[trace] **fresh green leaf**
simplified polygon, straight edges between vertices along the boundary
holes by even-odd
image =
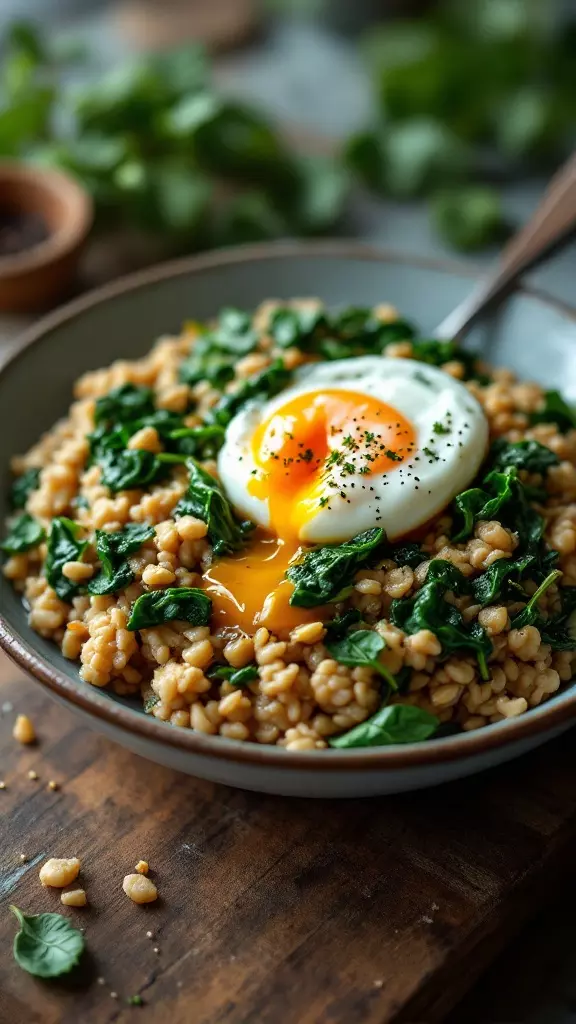
[[[395,197],[408,198],[459,177],[465,172],[467,164],[466,151],[461,141],[444,125],[431,119],[421,118],[389,126],[386,133],[385,152],[385,190]]]
[[[159,231],[165,231],[184,240],[193,240],[200,235],[208,213],[212,194],[212,186],[205,177],[191,170],[189,166],[169,163],[151,168],[151,196],[150,200],[153,210],[148,210],[148,222]]]
[[[47,554],[44,566],[44,573],[49,584],[60,599],[70,603],[80,590],[80,585],[64,576],[61,570],[67,561],[81,561],[88,542],[83,536],[82,527],[77,523],[65,517],[57,517],[52,520],[51,530],[47,542]]]
[[[378,193],[384,193],[386,189],[386,146],[384,133],[380,131],[364,131],[351,137],[347,142],[344,153],[344,159],[349,167],[368,188]]]
[[[379,660],[379,655],[386,645],[384,640],[379,634],[372,630],[358,630],[339,639],[328,640],[326,644],[328,650],[332,657],[339,663],[351,667],[362,666],[369,667],[384,678],[391,690],[397,690],[397,684],[393,675]]]
[[[322,234],[331,229],[339,220],[344,209],[350,186],[348,172],[341,163],[331,157],[315,154],[299,158],[296,165],[298,176],[298,189],[294,212],[295,226],[303,234]],[[276,235],[283,233],[276,230]]]
[[[258,666],[254,663],[240,668],[234,668],[229,665],[216,665],[210,668],[207,674],[210,679],[225,680],[235,687],[242,688],[246,687],[253,682],[259,677]]]
[[[83,934],[72,926],[64,916],[54,913],[46,913],[38,915],[26,915],[18,908],[11,904],[10,909],[17,919],[20,929],[14,939],[13,950],[15,960],[22,969],[35,976],[43,978],[51,978],[60,976],[69,972],[77,965],[85,946]]]
[[[211,613],[211,599],[199,588],[179,587],[147,592],[139,597],[132,607],[127,629],[132,631],[151,627],[176,620],[188,622],[195,626],[204,626],[209,624]]]
[[[230,196],[219,211],[217,221],[217,238],[220,245],[236,245],[279,238],[289,233],[288,222],[271,198],[263,192],[249,191]]]
[[[551,585],[563,574],[560,570],[552,570],[548,575],[535,592],[527,603],[525,607],[512,621],[511,628],[516,629],[520,629],[538,622],[540,615],[538,606],[538,602]]]
[[[218,482],[193,459],[189,459],[187,463],[190,475],[187,492],[176,506],[173,513],[175,517],[190,515],[200,519],[208,525],[208,537],[216,555],[228,554],[242,547],[247,533],[253,528],[251,523],[237,521],[231,505]]]
[[[24,513],[11,523],[9,532],[3,542],[0,543],[0,548],[6,553],[11,555],[25,552],[41,543],[45,538],[46,534],[44,529],[36,519],[27,513]]]
[[[482,678],[488,678],[487,659],[492,652],[492,642],[478,622],[465,624],[460,611],[444,599],[448,590],[458,594],[468,593],[468,581],[451,563],[440,559],[430,561],[425,583],[415,597],[392,601],[390,616],[392,623],[410,635],[422,629],[429,629],[441,643],[444,653],[451,651],[474,650],[477,656]]]
[[[562,432],[565,432],[572,429],[576,429],[576,411],[566,403],[561,394],[555,390],[549,390],[545,392],[543,408],[531,414],[529,422],[533,425],[539,423],[555,423]]]
[[[357,535],[347,542],[340,544],[313,548],[306,553],[300,562],[290,566],[286,574],[295,587],[290,599],[290,605],[302,607],[312,607],[338,600],[352,585],[355,573],[361,568],[378,558],[379,550],[385,541],[385,535],[383,529],[375,528]]]
[[[28,499],[31,493],[38,488],[40,475],[40,469],[35,467],[27,470],[15,479],[12,485],[10,493],[10,505],[13,510],[17,510],[25,508]]]
[[[155,532],[154,527],[144,523],[130,523],[120,530],[112,533],[101,530],[96,530],[96,549],[102,568],[100,572],[89,581],[88,588],[89,593],[96,595],[112,594],[132,583],[135,577],[130,565],[126,560],[127,556],[140,549],[143,544],[154,536]]]
[[[281,359],[276,359],[265,369],[244,381],[237,390],[230,394],[225,394],[211,411],[211,421],[225,428],[240,409],[252,400],[269,398],[273,397],[285,388],[291,380],[292,373],[285,366]]]
[[[538,473],[545,474],[549,468],[559,464],[559,458],[551,449],[533,440],[528,440],[512,443],[503,438],[499,438],[492,445],[489,458],[492,468],[500,472],[505,472],[510,466],[520,470],[525,470],[530,473]]]
[[[418,706],[395,704],[383,707],[373,716],[342,735],[329,740],[330,746],[337,749],[380,746],[422,742],[430,738],[439,727],[439,719]]]
[[[473,251],[501,241],[506,233],[506,226],[500,197],[496,190],[488,186],[468,186],[455,190],[439,192],[432,200],[431,210],[434,223],[441,237],[455,249],[462,251]]]

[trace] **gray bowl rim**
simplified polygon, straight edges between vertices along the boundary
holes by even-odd
[[[9,625],[0,611],[0,647],[16,663],[62,701],[116,729],[179,751],[240,764],[260,765],[288,771],[311,769],[322,772],[379,770],[388,771],[438,765],[479,756],[510,744],[528,740],[567,724],[576,714],[576,686],[572,686],[553,701],[531,709],[527,714],[473,731],[422,743],[346,750],[329,749],[319,752],[288,751],[282,748],[235,741],[171,727],[138,709],[119,703],[99,690],[52,667],[29,641]],[[0,382],[14,363],[29,356],[32,350],[52,333],[99,305],[124,294],[133,293],[164,280],[242,263],[257,263],[263,260],[312,257],[389,262],[476,278],[481,271],[472,265],[431,257],[420,257],[355,241],[334,239],[327,241],[291,241],[240,246],[167,262],[132,274],[98,288],[52,312],[22,334],[18,348],[0,360]],[[521,285],[516,289],[576,322],[576,309],[538,289]]]

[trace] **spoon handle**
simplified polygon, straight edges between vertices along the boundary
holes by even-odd
[[[505,293],[519,276],[542,260],[567,239],[576,226],[576,153],[574,153],[552,179],[538,207],[529,221],[511,240],[504,249],[495,266],[466,299],[443,320],[434,333],[437,338],[451,339],[462,335],[488,306]]]

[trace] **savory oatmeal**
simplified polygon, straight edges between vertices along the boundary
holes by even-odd
[[[509,370],[490,370],[451,343],[425,340],[390,306],[332,313],[315,300],[263,304],[253,316],[228,308],[213,325],[187,324],[179,337],[161,339],[146,357],[86,374],[77,382],[70,412],[24,456],[15,458],[4,572],[22,594],[34,631],[58,644],[86,684],[142,699],[146,713],[175,726],[233,739],[304,750],[414,742],[457,729],[470,730],[519,715],[545,700],[572,678],[576,654],[576,428],[575,415],[558,393],[516,380]]]

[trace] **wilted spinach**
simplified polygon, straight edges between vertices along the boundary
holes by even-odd
[[[395,561],[399,567],[408,566],[413,569],[417,568],[422,562],[426,560],[426,556],[422,552],[420,546],[414,542],[407,542],[394,545],[391,545],[390,550],[389,557]]]
[[[536,624],[543,619],[538,607],[538,601],[546,591],[563,573],[559,570],[552,570],[548,575],[528,601],[525,607],[512,621],[511,628],[516,629],[520,629],[526,626]]]
[[[208,537],[216,555],[221,555],[230,553],[242,547],[247,533],[254,527],[247,521],[241,522],[236,519],[231,505],[218,482],[192,459],[187,461],[190,477],[187,491],[176,506],[173,513],[175,517],[191,515],[205,522],[208,528]]]
[[[472,533],[475,522],[482,520],[490,520],[496,518],[505,503],[511,501],[515,495],[514,486],[516,479],[516,470],[511,470],[501,473],[492,470],[484,479],[481,487],[475,487],[462,492],[455,497],[454,504],[456,532],[452,536],[453,542],[459,542],[467,538]]]
[[[300,562],[289,567],[286,574],[288,578],[295,586],[289,604],[302,607],[311,607],[338,600],[345,596],[352,584],[355,573],[370,561],[377,559],[379,549],[385,539],[384,531],[378,527],[364,532],[341,544],[318,547],[308,551]]]
[[[132,607],[127,629],[132,631],[151,627],[176,620],[186,621],[195,626],[203,626],[209,624],[211,613],[211,600],[203,591],[197,588],[181,587],[148,592],[140,596]]]
[[[345,611],[342,616],[337,616],[331,620],[325,623],[326,631],[326,643],[342,639],[348,632],[351,626],[357,624],[362,618],[360,611],[355,608],[350,608]]]
[[[40,469],[35,467],[27,470],[15,479],[11,487],[9,500],[11,508],[15,510],[23,509],[27,502],[29,495],[38,488],[40,473]]]
[[[492,469],[502,472],[511,467],[531,473],[538,473],[545,474],[549,468],[559,464],[559,458],[551,449],[534,440],[528,440],[517,442],[510,442],[500,437],[492,444],[489,457],[489,461]]]
[[[224,427],[226,427],[239,410],[246,404],[256,398],[266,399],[273,397],[285,388],[291,380],[292,374],[285,366],[281,359],[276,359],[265,369],[244,381],[234,393],[224,395],[211,411],[210,416],[210,421]]]
[[[555,423],[563,433],[571,429],[576,429],[576,412],[573,408],[569,406],[560,393],[556,390],[549,390],[545,392],[543,407],[530,415],[530,423],[533,425],[540,423]]]
[[[302,350],[320,355],[327,360],[341,359],[370,354],[382,354],[390,343],[414,338],[415,332],[413,325],[401,318],[387,322],[378,318],[371,308],[349,307],[337,313],[331,313],[323,307],[280,307],[272,314],[269,331],[278,346],[284,348],[296,346]]]
[[[102,595],[111,594],[131,584],[135,577],[126,557],[138,550],[145,542],[153,537],[155,533],[154,527],[144,523],[130,523],[120,530],[112,533],[101,530],[96,530],[96,549],[102,568],[100,572],[90,580],[87,590],[94,595]]]
[[[25,552],[41,543],[46,538],[45,530],[37,520],[26,512],[11,522],[9,531],[4,541],[0,543],[0,548],[6,553],[11,555]]]
[[[335,660],[341,664],[352,667],[361,666],[369,667],[384,678],[391,690],[397,690],[397,683],[393,675],[379,660],[379,655],[386,645],[384,639],[376,632],[372,630],[358,630],[339,639],[329,639],[326,644],[328,651]]]
[[[225,434],[224,428],[218,425],[210,425],[208,426],[186,427],[178,427],[170,431],[166,438],[169,448],[183,455],[196,457],[202,460],[212,458],[216,455],[224,442]]]
[[[95,407],[94,420],[96,427],[102,424],[115,425],[141,419],[154,413],[155,409],[152,388],[127,383],[111,390],[105,395],[97,399]]]
[[[210,679],[225,680],[235,687],[242,688],[247,686],[258,678],[259,674],[257,665],[254,663],[238,668],[228,665],[214,665],[208,670],[207,674]]]
[[[239,358],[251,352],[256,346],[258,338],[253,328],[250,315],[238,309],[228,308],[222,311],[214,328],[203,333],[193,340],[190,354],[182,364],[180,370],[180,379],[191,386],[204,379],[220,391],[234,377],[235,365]]]
[[[500,559],[496,561],[470,583],[470,590],[474,598],[474,602],[484,607],[493,603],[504,592],[506,596],[513,596],[506,591],[512,590],[512,585],[518,588],[514,596],[518,600],[518,593],[522,593],[517,583],[524,575],[528,569],[534,567],[537,562],[536,555],[529,554],[517,559]]]
[[[457,594],[467,593],[467,579],[450,563],[441,559],[435,559],[430,562],[425,583],[414,598],[408,598],[392,601],[390,616],[392,623],[410,635],[424,628],[430,630],[441,643],[444,652],[470,649],[476,652],[482,679],[490,678],[486,660],[492,652],[492,641],[477,621],[466,625],[459,610],[445,600],[446,592],[450,590]]]
[[[101,483],[115,493],[121,490],[128,490],[146,487],[157,480],[168,471],[168,461],[147,450],[126,448],[120,451],[108,449],[99,456],[98,461],[101,468]]]
[[[44,573],[49,584],[56,593],[58,597],[67,602],[71,602],[80,589],[80,585],[63,575],[62,570],[65,563],[69,561],[80,561],[88,543],[83,537],[82,527],[77,523],[65,517],[57,517],[52,520],[51,528],[47,543],[47,554],[44,566]]]
[[[380,746],[422,742],[430,738],[436,731],[440,723],[438,718],[418,706],[399,704],[393,704],[381,708],[370,718],[343,734],[329,740],[329,746],[339,749]]]
[[[536,623],[543,642],[549,644],[555,650],[576,650],[576,586],[560,587],[561,607],[559,612],[545,620],[541,616]]]

